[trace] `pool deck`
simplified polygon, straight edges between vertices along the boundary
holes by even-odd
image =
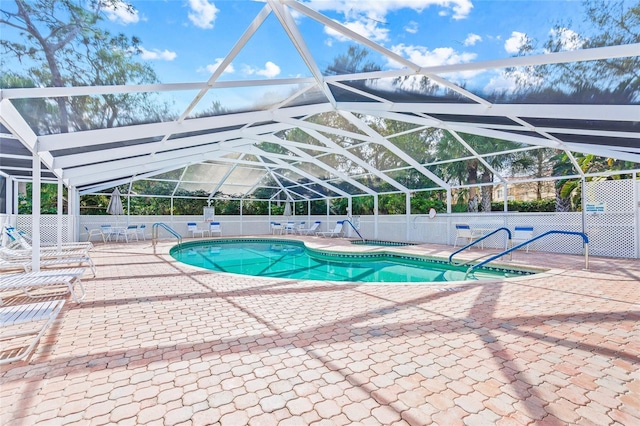
[[[553,268],[544,274],[507,280],[425,284],[350,284],[258,278],[212,273],[175,262],[168,254],[171,242],[161,242],[155,252],[148,242],[97,244],[91,254],[98,268],[97,278],[85,275],[86,299],[79,305],[66,296],[67,304],[27,360],[0,366],[0,423],[4,426],[44,424],[201,425],[349,425],[353,424],[444,425],[640,425],[640,260],[591,257],[588,271],[581,256],[517,251],[511,264]],[[430,245],[396,247],[352,246],[346,240],[304,237],[311,246],[341,250],[383,250],[448,257],[453,247]],[[28,303],[22,295],[2,293],[4,304]],[[475,257],[488,251],[473,250],[465,255]]]

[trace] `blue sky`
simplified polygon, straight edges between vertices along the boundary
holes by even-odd
[[[508,57],[514,54],[525,36],[543,42],[555,24],[581,20],[581,3],[577,1],[505,1],[429,0],[360,1],[314,0],[305,4],[422,66],[471,62]],[[263,2],[245,1],[175,0],[132,1],[137,11],[136,17],[113,12],[109,25],[111,32],[123,32],[140,37],[145,51],[144,57],[152,62],[163,83],[207,80],[218,61],[226,55],[263,6]],[[276,19],[272,14],[223,75],[222,80],[311,76]],[[325,28],[311,19],[295,15],[301,31],[321,70],[325,69],[337,54],[344,53],[353,42]],[[398,67],[384,58],[372,54],[372,59],[386,69]]]
[[[548,37],[554,26],[572,23],[567,33],[566,50],[575,48],[572,37],[579,39],[583,17],[582,2],[575,0],[379,0],[360,1],[329,0],[306,0],[304,4],[420,66],[436,66],[512,57],[526,38],[536,40],[540,47]],[[208,80],[217,65],[229,52],[264,6],[262,1],[236,0],[133,0],[135,14],[128,13],[124,8],[106,11],[106,19],[101,23],[112,33],[122,33],[140,38],[143,51],[141,59],[150,62],[162,83],[199,82]],[[218,81],[307,77],[312,75],[273,13],[272,13],[220,77]],[[310,18],[293,11],[299,29],[320,70],[324,72],[337,55],[344,54],[354,42]],[[290,86],[244,89],[218,89],[210,91],[198,108],[207,108],[215,100],[232,109],[272,104],[289,96],[297,87]],[[479,94],[484,91],[511,90],[516,84],[500,70],[489,70],[443,76]],[[384,69],[399,68],[398,64],[374,52],[368,57]],[[193,91],[172,94],[178,110],[184,108],[194,96]],[[403,89],[411,90],[416,81],[407,80]],[[389,80],[378,82],[379,89],[392,84]],[[10,6],[12,1],[1,0],[3,9]],[[0,36],[11,37],[11,32],[6,30]],[[545,53],[539,49],[532,53]]]

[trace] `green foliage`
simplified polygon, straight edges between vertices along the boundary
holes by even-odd
[[[556,212],[556,199],[542,199],[542,200],[522,201],[508,201],[507,205],[510,212]],[[504,211],[504,204],[501,202],[495,202],[491,204],[491,211]]]
[[[28,80],[27,87],[98,86],[154,83],[158,81],[154,70],[147,64],[135,61],[135,56],[141,53],[140,40],[136,37],[129,38],[122,34],[112,34],[101,29],[99,24],[103,17],[102,13],[105,8],[133,10],[132,6],[120,0],[111,0],[78,2],[73,0],[14,0],[15,8],[11,8],[7,2],[0,4],[0,24],[20,33],[19,41],[14,37],[0,37],[0,49],[5,56],[14,58],[25,65],[25,75],[14,74],[10,80],[4,79],[5,87],[23,87]],[[16,107],[23,115],[33,129],[40,133],[66,133],[72,130],[112,127],[118,124],[126,124],[151,120],[158,121],[169,113],[166,105],[149,102],[154,95],[143,93],[124,93],[97,96],[60,97],[52,101],[37,99],[16,103]]]
[[[406,198],[406,194],[385,194],[379,196],[379,214],[393,215],[402,214],[406,214],[406,204],[405,202]]]
[[[41,214],[57,214],[58,192],[58,185],[43,183],[40,190]],[[18,196],[18,214],[32,214],[33,207],[32,202],[33,187],[32,183],[26,183],[26,193],[20,193]],[[67,193],[66,186],[63,190],[63,213],[66,213],[67,207],[66,199]]]
[[[326,214],[327,202],[328,201],[322,200],[313,200],[315,201],[311,201],[311,210],[310,214],[315,215],[317,215]]]
[[[243,203],[243,215],[269,215],[269,201],[249,200],[244,200]]]
[[[443,194],[433,191],[428,192],[417,192],[411,199],[411,214],[427,214],[431,208],[435,209],[437,213],[446,213],[447,209],[446,202],[446,198],[445,200],[438,198]]]

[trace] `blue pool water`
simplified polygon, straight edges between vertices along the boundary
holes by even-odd
[[[347,253],[328,252],[309,249],[302,242],[279,240],[236,240],[214,240],[183,243],[171,249],[170,255],[180,262],[214,271],[256,276],[306,280],[357,282],[434,282],[461,281],[465,279],[466,267],[455,267],[445,262],[397,254]],[[467,279],[493,279],[516,275],[530,274],[530,272],[494,269],[477,271]]]

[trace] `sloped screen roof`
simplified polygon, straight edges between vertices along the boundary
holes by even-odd
[[[133,9],[103,9],[100,23],[108,32],[134,35],[138,31],[151,37],[134,60],[154,68],[166,83],[70,85],[23,88],[4,80],[1,99],[0,173],[6,178],[30,179],[33,151],[41,156],[44,178],[57,178],[87,194],[130,182],[167,179],[175,182],[174,191],[196,191],[240,198],[286,191],[293,200],[471,186],[453,171],[471,158],[490,171],[494,182],[505,182],[531,173],[513,168],[514,155],[548,158],[564,152],[573,168],[561,175],[585,175],[576,158],[588,154],[620,161],[619,170],[640,170],[640,60],[640,19],[636,18],[631,37],[615,38],[617,16],[603,4],[599,13],[610,18],[607,29],[586,26],[576,30],[562,26],[567,14],[589,18],[587,10],[552,2],[543,8],[533,2],[413,2],[320,2],[268,1],[264,3],[246,2],[205,2],[213,16],[177,8],[172,22],[157,10],[174,4],[157,7],[150,2],[133,2]],[[116,102],[119,115],[114,119],[96,117],[62,131],[59,99],[66,99],[69,114],[89,114],[93,105]],[[7,61],[3,65],[12,75],[29,76],[31,64]],[[18,31],[4,23],[1,38],[10,43]],[[153,35],[173,33],[164,48]],[[623,2],[619,14],[632,13],[633,2]],[[1,7],[15,13],[7,1]]]

